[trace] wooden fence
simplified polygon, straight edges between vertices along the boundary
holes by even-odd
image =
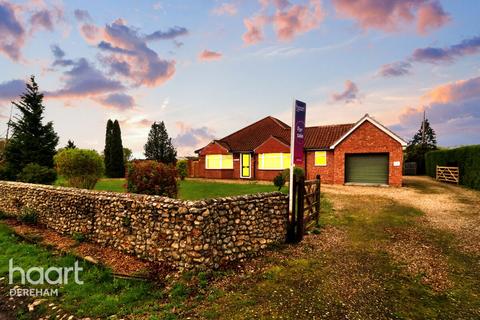
[[[436,180],[439,181],[453,183],[459,184],[459,168],[457,167],[450,167],[438,166],[437,164],[436,169]]]
[[[306,181],[304,177],[295,177],[293,187],[293,212],[289,213],[288,218],[287,241],[290,242],[300,242],[303,238],[304,234],[312,227],[318,225],[321,206],[321,182],[320,177],[318,174],[315,180],[308,180]]]

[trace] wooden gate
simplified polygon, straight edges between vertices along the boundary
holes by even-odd
[[[457,167],[450,167],[438,166],[437,164],[436,169],[436,180],[438,181],[454,183],[459,184],[459,168]]]
[[[319,217],[321,206],[320,196],[321,188],[321,180],[318,174],[315,180],[307,180],[303,177],[294,176],[293,191],[293,212],[288,214],[287,242],[300,242],[303,238],[304,234],[312,227],[317,226],[319,222]]]

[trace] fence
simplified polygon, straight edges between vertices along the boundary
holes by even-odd
[[[459,184],[459,168],[457,167],[450,167],[438,166],[437,164],[436,169],[436,180],[438,181],[454,183]]]
[[[321,206],[321,180],[319,175],[317,175],[316,179],[305,181],[305,177],[295,177],[293,187],[293,211],[288,215],[287,238],[287,242],[300,242],[303,238],[304,234],[313,226],[318,225]]]

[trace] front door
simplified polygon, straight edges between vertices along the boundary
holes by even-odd
[[[250,178],[251,176],[251,155],[247,153],[243,153],[245,154],[241,154],[241,164],[240,177],[243,178]]]

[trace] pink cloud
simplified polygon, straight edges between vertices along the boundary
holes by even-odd
[[[461,80],[439,86],[429,91],[422,99],[430,103],[451,103],[451,102],[467,100],[476,97],[480,97],[480,77],[478,77],[465,80]]]
[[[26,41],[25,29],[22,22],[19,19],[19,12],[18,8],[6,2],[0,2],[0,32],[2,35],[2,39],[0,43],[0,52],[2,53],[12,60],[17,61],[21,58],[21,49]]]
[[[408,23],[417,22],[417,28],[418,32],[423,33],[442,26],[449,21],[449,16],[444,11],[440,3],[436,0],[385,0],[381,1],[371,0],[360,0],[356,1],[346,0],[332,0],[336,10],[341,16],[356,20],[361,27],[365,29],[380,29],[388,32],[397,31],[403,23]]]
[[[349,80],[345,80],[345,88],[343,92],[339,93],[334,93],[331,98],[335,101],[342,101],[346,103],[350,103],[356,101],[354,100],[358,100],[358,95],[359,91],[357,85],[353,82]]]
[[[419,33],[425,34],[432,29],[439,28],[446,24],[450,21],[450,17],[443,9],[439,3],[435,1],[424,5],[419,8],[418,12],[417,29]]]
[[[244,19],[244,24],[247,30],[242,37],[243,40],[246,44],[251,45],[263,41],[264,38],[263,29],[265,25],[268,21],[268,17],[262,16],[255,16],[253,17]]]
[[[273,24],[277,34],[277,36],[280,40],[287,41],[291,40],[296,36],[307,32],[318,27],[323,19],[324,15],[320,2],[321,1],[310,1],[310,6],[298,5],[292,6],[284,11],[278,10],[276,14],[273,17]]]
[[[112,108],[117,109],[121,111],[124,111],[133,108],[135,104],[135,101],[133,97],[127,94],[123,93],[119,92],[121,93],[113,93],[106,96],[95,98],[95,101],[108,108]]]
[[[212,10],[212,13],[219,16],[224,15],[226,15],[233,16],[237,14],[238,10],[237,6],[233,3],[222,3],[222,4],[216,7]]]
[[[203,61],[207,61],[218,60],[222,58],[222,53],[216,52],[214,51],[204,50],[198,55],[199,60]]]
[[[244,19],[244,24],[247,30],[242,37],[244,42],[249,45],[263,41],[264,37],[263,30],[266,25],[272,25],[275,31],[277,38],[282,41],[289,41],[297,36],[310,31],[318,27],[323,20],[324,14],[320,0],[310,0],[305,4],[298,4],[292,5],[288,0],[260,0],[261,10],[252,17]],[[270,15],[265,12],[269,6],[273,6],[275,10],[274,14]]]

